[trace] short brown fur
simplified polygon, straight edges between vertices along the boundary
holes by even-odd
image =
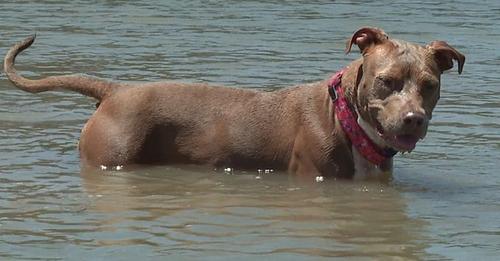
[[[91,77],[74,75],[49,77],[38,80],[30,80],[18,75],[14,68],[15,57],[34,42],[34,36],[12,47],[5,58],[4,67],[7,77],[18,87],[31,93],[59,89],[72,90],[95,98],[101,103],[83,128],[79,145],[81,159],[84,164],[112,166],[135,164],[170,164],[185,163],[249,169],[266,168],[280,169],[306,176],[319,174],[349,177],[353,175],[355,168],[350,141],[346,137],[335,116],[332,101],[327,90],[327,80],[283,89],[272,92],[264,92],[219,86],[166,82],[131,84],[113,82]],[[425,47],[401,41],[390,40],[384,32],[375,28],[363,28],[353,34],[348,42],[346,52],[350,51],[352,45],[357,45],[364,56],[346,67],[342,82],[348,99],[371,127],[382,127],[387,132],[396,135],[403,133],[420,138],[424,136],[431,113],[439,97],[440,74],[453,66],[452,60],[458,60],[461,73],[465,57],[444,42],[437,42]],[[409,113],[421,115],[423,124],[416,126],[404,125]],[[387,78],[387,82],[380,79],[381,75]]]

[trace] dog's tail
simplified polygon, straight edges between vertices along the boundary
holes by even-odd
[[[78,92],[84,95],[92,97],[100,101],[114,92],[117,88],[126,85],[122,83],[112,82],[89,76],[77,75],[72,75],[52,76],[35,80],[25,78],[19,75],[14,67],[15,59],[18,54],[32,45],[36,36],[33,35],[18,43],[11,47],[4,59],[4,70],[8,78],[14,85],[23,90],[31,93],[35,93],[58,89],[63,89]]]

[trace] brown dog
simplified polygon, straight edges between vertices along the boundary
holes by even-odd
[[[348,41],[346,54],[354,43],[361,49],[362,57],[352,63],[330,80],[268,92],[205,85],[168,82],[133,84],[118,83],[85,76],[71,75],[29,80],[17,74],[13,66],[15,57],[34,42],[33,36],[12,47],[5,57],[4,69],[10,81],[22,90],[35,93],[55,89],[71,90],[97,99],[100,105],[83,128],[79,145],[82,162],[96,166],[118,166],[130,164],[162,164],[187,163],[250,169],[266,168],[287,170],[293,173],[309,175],[332,175],[352,177],[355,172],[366,173],[392,170],[392,157],[395,153],[413,150],[417,141],[424,137],[440,92],[440,74],[453,67],[453,60],[458,61],[458,72],[462,71],[465,57],[445,42],[439,41],[423,46],[389,38],[383,31],[373,28],[361,28]]]

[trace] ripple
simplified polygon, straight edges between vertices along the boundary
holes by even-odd
[[[310,185],[281,174],[263,175],[238,173],[231,175],[204,169],[169,166],[127,171],[80,171],[76,145],[82,126],[94,110],[95,101],[70,92],[55,92],[33,95],[17,90],[0,75],[0,257],[7,259],[81,259],[98,258],[155,259],[273,259],[282,260],[325,259],[335,257],[358,259],[453,259],[494,258],[500,250],[494,239],[498,236],[498,192],[500,181],[497,174],[500,138],[499,69],[498,1],[411,2],[405,1],[342,1],[338,2],[298,1],[152,1],[138,3],[130,1],[106,1],[90,5],[85,1],[60,2],[48,1],[29,2],[7,1],[2,4],[2,37],[0,53],[5,53],[11,44],[37,31],[37,44],[18,57],[18,70],[28,77],[83,73],[110,79],[130,81],[172,80],[213,83],[268,90],[324,79],[359,55],[354,52],[347,57],[343,53],[346,39],[360,26],[372,25],[384,28],[393,37],[423,43],[442,38],[467,55],[467,63],[461,76],[454,69],[443,75],[442,98],[437,107],[426,140],[411,154],[396,157],[395,181],[389,185],[328,180]]]

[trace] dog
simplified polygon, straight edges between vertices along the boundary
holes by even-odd
[[[378,175],[392,172],[392,158],[398,152],[412,152],[418,141],[424,138],[434,109],[440,97],[440,75],[454,66],[453,61],[458,62],[458,73],[462,72],[465,56],[443,41],[434,41],[425,46],[389,38],[382,29],[365,27],[358,30],[347,41],[346,54],[350,52],[353,45],[358,45],[362,56],[328,79],[269,92],[193,83],[165,82],[141,83],[122,83],[81,75],[55,76],[34,80],[24,78],[17,73],[14,66],[16,56],[34,43],[35,37],[30,37],[12,47],[4,58],[4,70],[9,80],[20,89],[34,93],[58,89],[75,91],[98,100],[97,109],[82,129],[79,147],[82,164],[93,166],[129,166],[137,164],[198,164],[239,169],[267,169],[284,170],[304,177],[321,175],[352,178],[355,174]]]

